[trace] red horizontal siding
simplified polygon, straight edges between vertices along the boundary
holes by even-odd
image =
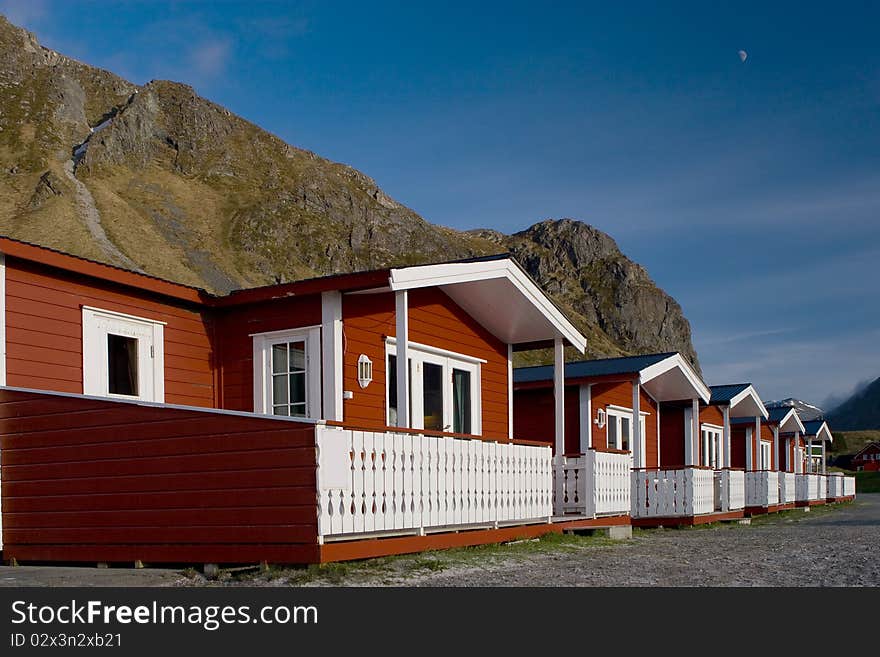
[[[165,402],[210,407],[215,404],[213,357],[208,318],[205,311],[181,301],[168,301],[146,292],[84,277],[78,274],[56,270],[13,258],[6,260],[7,382],[12,386],[63,392],[82,393],[82,306],[90,306],[164,322],[165,384]]]
[[[281,420],[7,390],[0,390],[0,448],[2,455],[3,535],[5,556],[21,560],[110,561],[209,561],[228,562],[264,560],[317,561],[316,468],[313,425]]]

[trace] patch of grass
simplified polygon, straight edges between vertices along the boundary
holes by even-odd
[[[544,553],[571,552],[621,543],[606,537],[549,533],[540,537],[517,539],[509,542],[376,558],[358,561],[339,562],[301,567],[271,567],[263,572],[249,572],[235,573],[224,580],[230,583],[256,584],[265,583],[297,586],[306,585],[327,585],[331,586],[375,583],[392,584],[408,579],[459,567],[481,567],[501,559],[521,559]]]

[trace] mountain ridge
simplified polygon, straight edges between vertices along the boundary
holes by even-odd
[[[589,356],[613,356],[678,350],[699,369],[689,324],[676,300],[657,287],[645,269],[625,256],[610,236],[576,219],[544,220],[510,236],[490,229],[460,231],[432,224],[388,195],[365,173],[289,144],[180,83],[156,80],[138,86],[108,71],[89,66],[41,46],[35,36],[0,17],[0,234],[216,292],[358,270],[511,252],[589,338]]]

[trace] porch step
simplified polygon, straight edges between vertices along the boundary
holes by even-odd
[[[627,540],[632,538],[632,526],[628,524],[625,525],[589,526],[583,527],[570,527],[563,530],[564,534],[572,534],[584,536],[601,536],[606,537],[612,540]]]

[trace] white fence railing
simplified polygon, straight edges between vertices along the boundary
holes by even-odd
[[[809,473],[798,473],[796,476],[796,501],[801,502],[826,500],[826,479],[825,475]]]
[[[796,501],[796,477],[795,473],[789,472],[778,472],[778,482],[779,492],[778,496],[780,504],[789,504]]]
[[[632,514],[634,518],[649,517],[671,517],[692,516],[714,512],[714,473],[711,469],[686,468],[674,470],[638,470],[632,472]]]
[[[574,514],[592,517],[599,515],[621,515],[630,513],[630,475],[632,459],[629,454],[606,453],[590,450],[586,453],[575,457],[562,457],[554,472],[557,482],[554,488],[554,509],[557,514]]]
[[[745,504],[745,473],[740,470],[735,470],[725,469],[714,472],[715,483],[715,498],[714,507],[716,511],[726,512],[739,510],[744,508]]]
[[[844,486],[844,475],[841,473],[829,473],[826,478],[827,494],[827,499],[835,499],[844,496],[843,490]]]
[[[856,496],[856,482],[855,477],[849,476],[844,476],[843,489],[844,496],[851,497]]]
[[[421,531],[448,527],[548,519],[552,514],[552,460],[550,448],[390,432],[373,432],[317,425],[316,430],[318,461],[319,536],[323,537],[379,532]]]
[[[777,472],[771,471],[756,471],[752,472],[746,472],[746,507],[769,507],[779,503],[779,480]]]

